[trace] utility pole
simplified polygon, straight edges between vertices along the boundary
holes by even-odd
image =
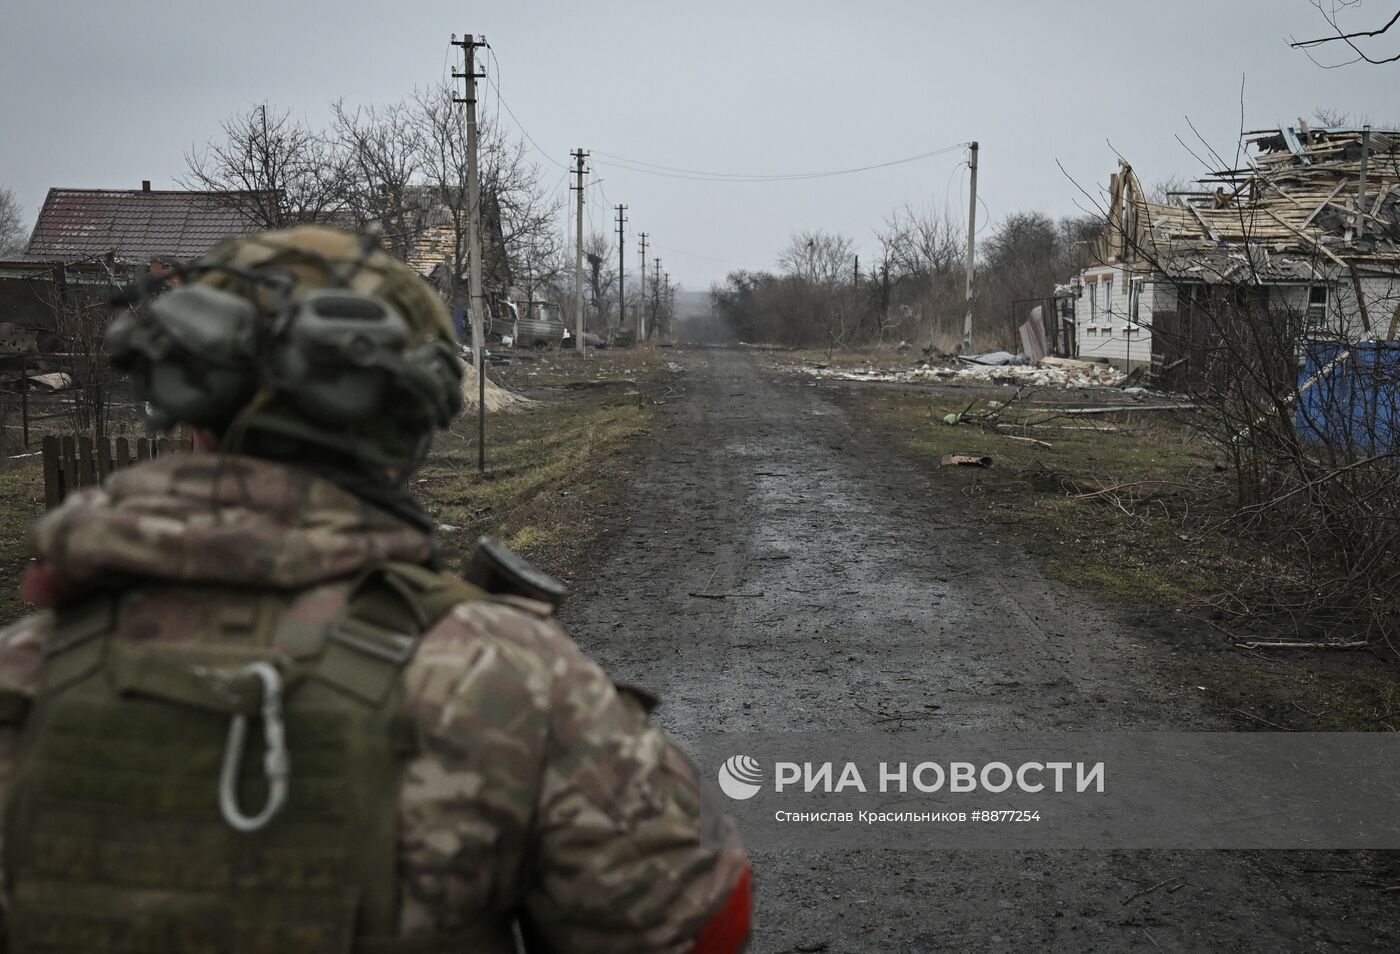
[[[625,321],[625,266],[624,225],[628,221],[625,217],[627,206],[620,204],[616,206],[617,218],[617,227],[619,262],[619,273],[618,277],[619,289],[619,305],[618,330],[620,331]]]
[[[664,305],[666,318],[665,324],[669,334],[674,326],[674,314],[673,305],[672,288],[669,277],[669,272],[663,273],[663,293],[665,297],[665,301]]]
[[[589,154],[580,148],[571,153],[575,161],[574,172],[576,179],[575,189],[577,193],[576,218],[575,323],[576,351],[581,355],[584,351],[584,339],[583,276],[582,270],[583,264],[583,215],[584,193],[583,176],[587,170],[584,163]]]
[[[859,289],[860,269],[859,257],[858,254],[854,256],[853,283],[853,289]]]
[[[970,353],[972,346],[973,320],[973,288],[975,268],[976,218],[977,202],[977,177],[979,144],[975,141],[970,144],[970,202],[968,220],[967,258],[966,271],[966,310],[962,346],[962,353]]]
[[[639,293],[637,317],[637,329],[638,335],[637,342],[638,346],[645,340],[646,334],[645,311],[645,292],[647,265],[646,256],[648,233],[642,232],[640,236],[641,260]]]
[[[468,34],[459,42],[453,35],[452,45],[462,47],[464,54],[464,71],[453,73],[453,77],[464,79],[465,97],[453,97],[455,102],[465,105],[469,176],[468,181],[469,285],[473,360],[478,382],[478,469],[484,472],[485,460],[485,437],[484,310],[482,288],[480,209],[480,171],[478,155],[478,132],[476,108],[476,80],[485,74],[477,74],[475,63],[475,49],[488,45],[484,36],[478,40]],[[450,276],[451,286],[455,288],[457,275]]]
[[[658,323],[659,317],[661,266],[661,260],[658,258],[654,258],[653,302],[652,319],[652,334],[660,333]]]

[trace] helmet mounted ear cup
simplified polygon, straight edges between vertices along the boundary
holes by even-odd
[[[258,313],[252,302],[229,292],[206,286],[194,285],[177,288],[149,303],[143,310],[120,313],[110,324],[103,343],[114,368],[132,374],[142,397],[151,405],[159,427],[181,421],[200,426],[216,426],[228,420],[256,391],[255,357]]]
[[[281,389],[293,396],[298,407],[313,420],[333,427],[352,424],[383,407],[390,377],[408,342],[409,330],[403,318],[385,302],[346,290],[326,289],[309,292],[299,300],[270,356],[272,375]]]

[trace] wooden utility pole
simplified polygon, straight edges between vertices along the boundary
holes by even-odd
[[[638,346],[646,339],[645,309],[646,305],[645,292],[647,265],[646,256],[648,233],[642,232],[640,236],[641,261],[637,319],[638,336],[637,341]]]
[[[968,220],[967,256],[966,271],[966,311],[961,351],[965,353],[970,352],[972,347],[973,321],[973,290],[975,267],[976,221],[977,199],[977,177],[979,144],[975,141],[970,144],[970,200]]]
[[[619,263],[619,273],[618,278],[619,290],[619,303],[618,330],[620,331],[625,323],[625,261],[624,227],[627,220],[625,216],[627,206],[620,204],[616,205]]]
[[[583,176],[588,171],[583,163],[589,154],[579,147],[571,154],[575,161],[574,173],[576,178],[575,190],[577,194],[576,201],[575,331],[576,351],[581,355],[584,351],[583,263],[583,215],[584,193]]]
[[[658,258],[654,258],[653,302],[652,319],[651,327],[653,334],[658,334],[660,329],[658,325],[660,298],[661,260]]]
[[[476,110],[476,80],[485,74],[477,74],[475,63],[475,49],[488,45],[484,36],[478,39],[467,33],[461,41],[452,38],[452,45],[462,47],[464,54],[464,71],[453,72],[453,76],[464,80],[465,97],[454,97],[455,101],[465,106],[468,161],[468,240],[470,315],[474,367],[478,384],[478,469],[484,472],[485,458],[485,383],[484,362],[485,340],[480,209],[480,172],[478,152],[478,128]],[[457,276],[450,277],[451,287],[455,288]]]
[[[664,304],[666,320],[665,325],[668,334],[671,334],[674,326],[674,313],[672,292],[672,288],[669,277],[669,271],[663,274],[663,293],[665,300]]]

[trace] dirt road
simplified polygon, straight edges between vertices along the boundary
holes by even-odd
[[[676,353],[688,370],[660,414],[645,460],[628,489],[630,504],[605,559],[581,579],[564,619],[581,644],[617,677],[654,688],[664,700],[656,718],[683,742],[701,732],[886,726],[891,715],[969,728],[1240,728],[1211,715],[1202,698],[1213,678],[1167,638],[1133,624],[1144,608],[1120,606],[1049,579],[1015,541],[979,519],[948,472],[924,472],[897,457],[813,386],[761,371],[761,359],[749,352],[716,350]],[[1355,878],[1306,868],[1387,868],[1387,858],[1294,853],[898,851],[846,853],[797,850],[754,857],[758,907],[754,952],[992,950],[1112,951],[1145,950],[1232,951],[1395,950],[1398,896],[1352,886]],[[1123,900],[1171,878],[1186,886]]]

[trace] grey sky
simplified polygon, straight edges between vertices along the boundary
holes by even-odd
[[[537,142],[562,164],[575,146],[670,166],[738,173],[802,172],[868,165],[976,138],[982,144],[980,187],[993,221],[1018,208],[1073,213],[1079,192],[1056,168],[1056,158],[1085,185],[1098,186],[1116,164],[1110,141],[1148,182],[1200,169],[1174,136],[1192,139],[1186,115],[1217,148],[1234,148],[1243,73],[1247,129],[1288,121],[1325,105],[1382,120],[1400,120],[1396,66],[1321,70],[1286,45],[1288,35],[1313,36],[1324,26],[1308,0],[1266,0],[913,2],[494,3],[245,0],[241,3],[45,0],[0,0],[0,184],[14,189],[31,220],[48,187],[137,187],[143,177],[170,188],[190,145],[211,135],[222,117],[266,98],[320,123],[330,100],[388,101],[445,76],[449,33],[484,32],[496,52],[503,96]],[[587,221],[610,230],[612,203],[628,203],[632,231],[647,230],[672,276],[696,289],[738,265],[769,267],[793,230],[822,227],[854,236],[866,261],[874,249],[872,232],[896,206],[958,204],[965,180],[953,153],[909,165],[839,178],[783,183],[713,183],[649,176],[599,164]],[[1362,3],[1361,18],[1385,20],[1393,4]],[[545,182],[563,187],[562,169],[551,166]],[[628,269],[636,268],[636,240],[629,235]]]

